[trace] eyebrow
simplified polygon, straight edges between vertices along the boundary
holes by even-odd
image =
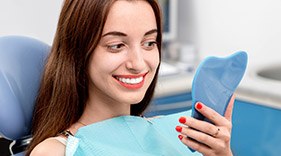
[[[116,36],[128,36],[124,33],[116,31],[111,31],[113,32],[109,32],[101,36],[104,37],[109,35]]]
[[[122,32],[116,31],[113,31],[109,32],[101,36],[104,37],[109,35],[116,36],[126,36],[128,35]],[[144,36],[150,35],[151,34],[159,32],[156,30],[158,29],[153,29],[149,31],[144,34]]]
[[[157,29],[153,29],[149,31],[144,34],[144,36],[150,35],[154,33],[158,33]]]

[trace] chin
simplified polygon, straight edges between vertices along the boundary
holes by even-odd
[[[134,97],[128,100],[127,102],[131,104],[137,104],[141,102],[143,100],[144,96],[139,96],[141,97]]]
[[[133,104],[138,104],[144,99],[138,99],[140,100],[135,100],[130,103],[132,104],[135,105]]]

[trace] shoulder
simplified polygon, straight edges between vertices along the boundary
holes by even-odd
[[[37,145],[32,151],[30,155],[31,156],[63,156],[65,155],[65,144],[64,144],[54,137],[52,137],[47,139],[46,139]]]

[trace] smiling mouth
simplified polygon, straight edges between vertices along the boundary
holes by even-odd
[[[115,78],[122,82],[127,84],[131,84],[134,85],[132,84],[137,84],[142,82],[144,78],[143,77],[133,78],[123,78],[117,77]]]
[[[129,89],[137,89],[142,87],[144,83],[144,79],[148,72],[146,72],[146,73],[138,75],[114,75],[113,77],[123,86]]]

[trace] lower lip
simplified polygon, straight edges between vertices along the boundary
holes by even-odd
[[[144,76],[142,81],[140,83],[136,84],[128,84],[120,81],[116,79],[119,83],[120,84],[124,87],[128,89],[137,89],[141,88],[144,84],[144,82],[145,76]]]

